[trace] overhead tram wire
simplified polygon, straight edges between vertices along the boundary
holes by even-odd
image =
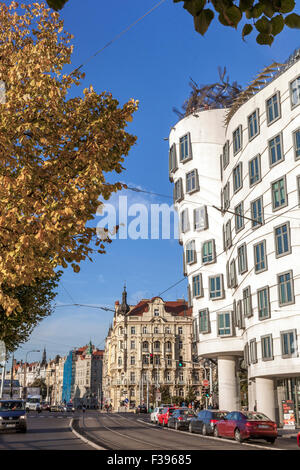
[[[54,308],[67,307],[74,306],[85,307],[97,309],[101,309],[107,311],[115,312],[115,310],[107,307],[101,306],[94,306],[85,304],[73,303],[73,304],[55,305],[54,304]]]
[[[167,0],[161,0],[143,15],[136,20],[132,23],[126,28],[118,34],[111,40],[93,54],[84,62],[79,66],[77,67],[71,72],[67,75],[70,75],[78,71],[95,57],[102,52],[111,45],[118,39],[126,33],[134,26],[142,20],[156,9],[166,1]]]

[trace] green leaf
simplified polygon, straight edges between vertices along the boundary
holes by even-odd
[[[251,9],[253,6],[254,0],[240,0],[239,5],[239,7],[241,11],[245,11]]]
[[[280,12],[283,13],[288,13],[290,12],[294,9],[295,5],[295,1],[293,0],[281,0],[281,5]]]
[[[208,9],[204,9],[200,14],[195,17],[194,18],[194,22],[195,30],[201,34],[202,35],[204,35],[214,17],[214,14],[212,10]]]
[[[265,15],[266,15],[270,18],[272,18],[275,13],[275,10],[273,4],[271,0],[261,0],[261,2],[263,6],[263,11]]]
[[[242,14],[241,9],[234,5],[226,9],[226,15],[232,22],[235,27],[237,26],[242,17]]]
[[[252,32],[253,28],[253,26],[249,24],[245,24],[242,31],[242,38],[244,41],[244,37]]]
[[[260,3],[259,3],[255,5],[251,11],[252,17],[254,18],[258,18],[262,15],[264,8],[263,10],[263,5]]]
[[[232,26],[232,24],[230,23],[228,23],[228,21],[224,16],[222,12],[221,12],[218,17],[220,23],[225,26]]]
[[[274,37],[270,34],[259,33],[256,39],[256,42],[261,45],[270,45],[273,43],[274,39]]]
[[[285,18],[285,24],[289,27],[295,29],[299,29],[300,27],[300,16],[297,14],[293,13],[289,15]]]
[[[194,17],[201,13],[206,3],[206,0],[187,0],[189,1],[185,1],[184,4],[183,8],[185,9]]]
[[[271,21],[269,21],[264,15],[263,17],[255,22],[255,26],[256,28],[259,32],[260,33],[268,35],[272,32],[272,26]]]
[[[282,15],[276,15],[278,16],[274,16],[271,21],[272,27],[272,34],[275,35],[279,34],[282,30],[284,27],[284,19]]]

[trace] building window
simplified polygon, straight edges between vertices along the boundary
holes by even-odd
[[[292,108],[296,106],[300,103],[300,76],[298,77],[290,83],[291,101]]]
[[[227,182],[224,187],[223,194],[223,200],[222,209],[226,211],[230,206],[230,186],[229,182]]]
[[[249,350],[249,346],[247,342],[244,347],[244,362],[246,367],[248,367],[250,365]]]
[[[209,317],[209,313],[208,309],[204,309],[199,311],[199,332],[202,333],[209,333],[210,331]]]
[[[269,286],[262,288],[257,291],[258,303],[258,316],[259,320],[263,320],[270,317],[270,313],[269,292]]]
[[[280,333],[281,339],[281,344],[282,358],[298,357],[297,335],[297,330],[289,330]]]
[[[199,186],[198,173],[196,169],[194,169],[186,174],[186,192],[189,194],[195,191],[199,190]]]
[[[199,231],[207,229],[208,227],[207,207],[204,204],[204,206],[194,209],[193,213],[194,219],[194,230]]]
[[[240,162],[233,170],[233,189],[235,194],[239,189],[241,189],[243,185],[242,168],[242,163]]]
[[[300,129],[297,129],[297,130],[293,132],[293,140],[294,144],[295,160],[296,160],[300,158]]]
[[[160,343],[159,341],[155,341],[154,344],[154,351],[159,352],[160,350]]]
[[[145,351],[149,351],[149,343],[146,341],[145,340],[142,344],[142,350]]]
[[[186,262],[187,264],[191,264],[196,262],[196,253],[195,242],[196,241],[192,240],[186,244]]]
[[[244,228],[244,213],[243,202],[242,202],[236,206],[235,209],[235,229],[236,233],[237,233]]]
[[[142,331],[143,334],[147,334],[147,327],[145,326],[143,326]]]
[[[250,362],[253,364],[257,363],[257,344],[255,339],[251,339],[253,340],[250,340],[249,344]]]
[[[246,243],[243,244],[237,248],[238,262],[238,270],[239,274],[243,274],[244,273],[248,270],[247,263],[247,250]]]
[[[189,216],[188,209],[184,209],[180,214],[180,220],[181,232],[184,233],[190,230],[189,222]]]
[[[224,236],[224,248],[225,250],[229,249],[232,245],[232,241],[231,226],[231,220],[228,220],[223,230]]]
[[[290,226],[289,222],[288,222],[274,228],[275,246],[276,259],[277,258],[291,253],[290,231]]]
[[[130,347],[131,349],[135,349],[135,341],[131,341],[130,343]]]
[[[158,327],[154,327],[154,334],[158,334],[159,332],[159,331]]]
[[[131,328],[131,334],[135,334],[136,332],[135,328],[133,325]]]
[[[159,309],[154,309],[154,316],[158,317],[159,315]]]
[[[284,157],[282,145],[282,136],[283,135],[279,134],[274,137],[268,141],[269,155],[269,163],[271,167],[284,160]]]
[[[248,136],[249,140],[252,140],[255,136],[259,134],[259,110],[257,109],[249,116],[248,117]]]
[[[205,264],[214,263],[216,260],[215,246],[215,242],[212,238],[212,240],[205,241],[202,245],[202,264]]]
[[[271,184],[272,198],[272,207],[273,211],[284,207],[288,205],[286,186],[286,178],[284,177],[277,180]]]
[[[279,92],[277,92],[266,101],[266,108],[267,122],[268,124],[272,124],[274,122],[279,118],[280,118],[280,97]]]
[[[176,149],[176,145],[174,144],[173,144],[170,149],[169,152],[169,171],[172,172],[173,172],[178,168],[177,163]]]
[[[258,155],[249,161],[249,183],[250,187],[257,183],[261,180],[261,168],[260,155]]]
[[[135,356],[131,356],[130,360],[130,364],[133,365],[135,365]]]
[[[254,245],[254,269],[256,274],[266,270],[267,268],[267,264],[266,245],[266,241],[264,240]]]
[[[184,162],[191,159],[192,157],[191,146],[190,133],[188,133],[179,139],[180,157],[180,162]]]
[[[222,153],[223,159],[223,169],[224,169],[228,166],[229,162],[229,141],[228,139],[223,147],[223,155]]]
[[[287,305],[292,304],[295,302],[294,297],[293,280],[293,276],[292,271],[288,271],[277,275],[278,288],[279,302],[279,306],[283,306]]]
[[[223,274],[218,274],[220,275],[210,276],[209,279],[209,298],[212,300],[216,300],[220,299],[224,297],[223,278]]]
[[[183,329],[180,325],[178,328],[178,333],[179,335],[183,334]]]
[[[273,344],[272,335],[266,335],[261,337],[261,341],[262,359],[264,361],[273,360]]]
[[[192,287],[193,297],[199,297],[203,296],[202,282],[202,278],[201,274],[199,274],[197,275],[192,277]]]
[[[221,312],[217,314],[217,326],[218,336],[223,336],[221,337],[228,336],[232,336],[232,312]]]
[[[248,286],[244,289],[243,290],[243,307],[244,315],[245,317],[249,317],[252,316],[252,305],[251,290],[250,286]]]
[[[182,178],[180,178],[175,182],[174,187],[174,202],[180,202],[183,198],[183,189]]]
[[[230,286],[231,288],[235,288],[237,285],[237,281],[236,268],[235,261],[234,259],[230,262],[229,269],[229,274],[230,278],[229,280]]]
[[[242,146],[242,126],[240,125],[233,133],[233,154],[235,155],[241,150]]]
[[[263,198],[262,196],[250,203],[251,208],[252,228],[255,228],[260,227],[263,222]]]

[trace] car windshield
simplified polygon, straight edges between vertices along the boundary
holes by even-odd
[[[190,410],[180,410],[180,415],[194,416],[194,412]]]
[[[224,419],[228,413],[226,412],[214,412],[213,414],[213,418],[216,419]]]
[[[20,401],[15,401],[11,400],[13,401],[0,401],[0,411],[9,411],[24,410],[25,408],[24,403]]]
[[[243,415],[248,419],[246,420],[264,421],[272,421],[267,416],[262,413],[256,412],[244,412]]]

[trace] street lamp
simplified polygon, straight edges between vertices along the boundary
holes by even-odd
[[[40,350],[30,350],[32,351],[28,351],[25,356],[25,360],[24,375],[24,379],[23,392],[24,398],[26,401],[27,395],[26,378],[27,366],[27,357],[29,353],[34,352],[40,352]],[[26,390],[25,388],[26,386]]]

